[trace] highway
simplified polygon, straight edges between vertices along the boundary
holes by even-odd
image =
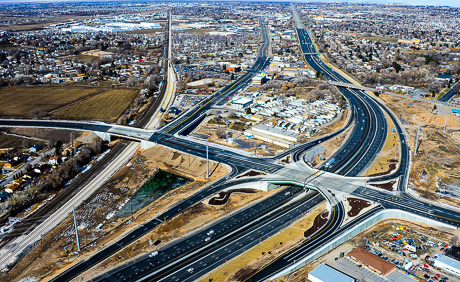
[[[345,212],[342,203],[341,203],[333,207],[329,220],[326,223],[324,227],[310,237],[303,241],[297,246],[284,253],[274,260],[264,266],[244,280],[242,281],[265,281],[274,275],[273,274],[285,269],[326,244],[330,242],[340,234],[353,227],[353,225],[348,224],[340,228],[345,216]],[[378,206],[359,216],[355,219],[358,222],[370,217],[384,208]]]
[[[146,256],[129,265],[124,265],[112,271],[92,280],[94,281],[112,281],[133,280],[140,281],[144,280],[155,281],[192,281],[221,264],[245,251],[286,227],[295,218],[324,201],[322,197],[316,192],[310,191],[305,195],[303,188],[294,186],[282,190],[268,198],[246,208],[241,209],[233,214],[222,219],[201,230],[159,249],[159,254],[152,258]],[[300,194],[304,194],[301,198],[292,200]]]
[[[356,176],[368,166],[382,148],[386,138],[387,126],[386,119],[379,105],[372,99],[361,91],[349,89],[345,87],[338,87],[339,91],[346,97],[350,104],[350,108],[354,116],[354,126],[352,134],[347,140],[346,144],[339,149],[329,160],[335,159],[330,164],[321,168],[323,170],[347,176]],[[297,11],[293,8],[293,17],[296,23],[296,28],[301,50],[304,55],[305,60],[315,71],[321,72],[322,76],[331,81],[336,81],[349,83],[349,81],[329,67],[320,59],[311,37],[301,22]]]
[[[361,91],[338,86],[339,91],[347,98],[350,105],[351,115],[345,127],[338,131],[307,143],[296,146],[272,158],[255,158],[218,147],[209,146],[209,159],[231,166],[232,171],[227,177],[205,187],[197,193],[178,203],[174,204],[166,211],[89,258],[68,269],[52,281],[66,281],[71,279],[145,235],[162,223],[209,196],[224,189],[248,181],[244,179],[227,181],[249,169],[261,170],[269,174],[284,168],[277,161],[291,153],[294,161],[302,161],[304,152],[341,133],[352,125],[352,132],[346,142],[321,169],[346,176],[357,176],[369,166],[384,145],[388,127],[384,113],[389,113],[401,138],[401,160],[397,171],[390,175],[370,178],[370,183],[399,178],[398,192],[394,193],[363,187],[355,190],[352,194],[381,204],[352,221],[358,223],[384,209],[399,209],[454,225],[460,226],[460,213],[413,198],[405,192],[410,164],[410,151],[402,127],[392,113],[378,100]],[[328,221],[320,231],[271,262],[249,277],[247,281],[262,281],[292,265],[354,226],[354,224],[342,225],[346,214],[343,205],[332,193],[317,194],[309,191],[305,197],[293,200],[302,191],[303,187],[290,187],[262,201],[215,222],[209,226],[161,248],[159,254],[152,258],[144,257],[134,263],[125,265],[94,279],[100,281],[147,280],[152,281],[192,281],[267,238],[285,227],[300,214],[323,201],[325,196],[332,207]],[[270,59],[267,55],[270,42],[265,22],[261,20],[261,45],[254,65],[236,80],[186,112],[175,120],[156,131],[150,131],[138,128],[113,126],[108,124],[94,122],[7,120],[0,120],[0,125],[63,128],[78,130],[88,130],[115,135],[135,140],[147,140],[200,157],[206,157],[206,145],[184,137],[204,118],[208,110],[220,107],[233,95],[247,86],[255,75],[269,65]],[[309,34],[300,21],[297,11],[293,8],[293,16],[296,22],[296,30],[305,61],[316,71],[320,71],[323,77],[331,81],[350,83],[347,79],[329,67],[321,60]],[[172,84],[161,99],[161,103],[167,105],[174,88]],[[127,155],[121,155],[118,164],[127,159]],[[153,119],[145,120],[141,123],[150,125]],[[169,14],[169,28],[172,19]],[[253,178],[253,182],[261,178]]]
[[[166,49],[165,66],[165,72],[167,72],[167,76],[166,87],[164,93],[157,98],[158,102],[151,108],[155,110],[153,110],[151,115],[149,115],[150,119],[144,127],[144,128],[149,129],[157,129],[161,125],[161,121],[165,112],[167,112],[167,110],[174,100],[175,93],[176,89],[177,80],[175,71],[173,65],[171,61],[172,57],[172,14],[171,10],[168,10],[167,31]]]
[[[380,203],[379,206],[355,219],[354,222],[359,222],[369,217],[376,212],[384,208],[393,209],[398,209],[434,219],[435,220],[451,224],[456,226],[460,226],[460,213],[432,204],[427,203],[414,198],[404,192],[407,182],[410,159],[410,151],[403,131],[398,120],[394,116],[380,101],[368,97],[368,101],[371,100],[372,109],[377,110],[382,108],[389,114],[396,126],[397,131],[401,139],[401,151],[399,168],[394,174],[381,177],[377,177],[373,180],[378,181],[393,179],[399,177],[398,193],[395,195],[388,192],[362,187],[351,194]],[[245,281],[264,281],[269,278],[290,266],[298,260],[303,258],[310,254],[317,248],[336,237],[345,230],[353,225],[348,224],[341,228],[334,228],[334,226],[339,226],[343,221],[340,204],[334,206],[334,213],[325,227],[318,233],[314,235],[317,238],[305,240],[300,247],[294,248],[263,267]],[[335,171],[350,170],[346,163],[342,162]],[[369,111],[371,108],[363,109],[363,108],[356,110],[359,120],[359,113],[366,115],[363,111]],[[307,37],[305,31],[298,29],[299,37]],[[323,66],[322,71],[323,69],[330,79],[336,79]],[[361,95],[355,90],[348,90],[354,92],[353,94],[364,99],[365,94]],[[306,60],[310,57],[310,63],[316,60],[311,58],[316,55],[307,55]],[[300,20],[296,11],[293,11],[294,19]],[[301,39],[301,44],[313,43],[308,40],[302,41]],[[376,142],[375,136],[371,141],[371,145]],[[354,142],[349,140],[342,148],[346,149],[348,142]],[[303,53],[314,53],[311,49]],[[345,91],[341,92],[348,98]],[[318,63],[311,67],[318,66]],[[356,132],[357,127],[353,128]],[[373,149],[367,149],[368,152]],[[345,82],[341,78],[340,81]],[[339,156],[340,152],[335,156]]]
[[[443,96],[438,99],[441,102],[449,102],[453,97],[459,93],[459,91],[457,87],[459,85],[460,81],[459,81],[453,85],[448,92],[443,95]]]
[[[266,57],[269,41],[268,32],[264,21],[261,19],[261,35],[262,37],[258,55],[253,65],[248,70],[232,83],[226,86],[212,95],[205,99],[198,105],[184,113],[179,117],[159,130],[162,132],[170,134],[180,133],[186,136],[191,130],[187,131],[188,127],[196,127],[197,123],[195,121],[205,117],[204,116],[208,110],[215,106],[221,106],[226,103],[228,98],[235,94],[240,90],[248,86],[251,82],[253,77],[257,75],[261,71],[265,69],[269,66],[271,58]],[[164,136],[152,137],[152,141],[157,141],[167,137],[165,134]]]

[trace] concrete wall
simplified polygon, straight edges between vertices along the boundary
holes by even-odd
[[[297,270],[318,257],[328,252],[347,241],[378,222],[387,219],[404,219],[413,221],[417,221],[422,223],[426,223],[438,226],[450,228],[455,229],[455,227],[450,225],[427,218],[414,214],[400,210],[385,210],[380,212],[350,229],[340,234],[337,238],[333,240],[328,244],[318,249],[311,254],[289,267],[269,278],[274,279],[288,274],[293,271]]]

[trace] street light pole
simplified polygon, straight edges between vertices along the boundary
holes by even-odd
[[[73,211],[74,223],[76,235],[76,240],[77,244],[78,252],[80,252],[80,245],[78,231],[76,218],[75,213],[75,209],[73,205]]]
[[[206,146],[206,159],[207,163],[206,174],[206,178],[209,178],[209,137],[208,135]]]

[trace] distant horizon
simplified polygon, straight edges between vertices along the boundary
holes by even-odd
[[[433,3],[433,1],[427,0],[359,0],[316,0],[311,1],[297,0],[198,0],[195,2],[240,2],[286,2],[309,3],[338,3],[336,2],[354,4],[358,3],[367,4],[397,4],[402,5],[425,6],[446,6],[458,8],[460,7],[460,1],[456,0],[438,0]],[[26,4],[41,3],[84,2],[109,2],[132,1],[130,0],[0,0],[0,4],[17,4],[21,3]],[[170,0],[165,2],[178,2],[181,0]],[[151,0],[153,2],[159,2]]]

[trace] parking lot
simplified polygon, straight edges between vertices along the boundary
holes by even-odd
[[[178,95],[173,104],[172,107],[176,107],[182,111],[186,111],[187,110],[208,97],[208,95],[198,95],[180,94],[182,95]]]
[[[341,271],[353,277],[358,281],[369,282],[386,282],[390,281],[403,282],[412,282],[417,281],[404,273],[396,269],[384,276],[377,274],[366,267],[359,267],[358,264],[353,261],[347,257],[332,262],[328,262],[329,266],[336,268]]]

